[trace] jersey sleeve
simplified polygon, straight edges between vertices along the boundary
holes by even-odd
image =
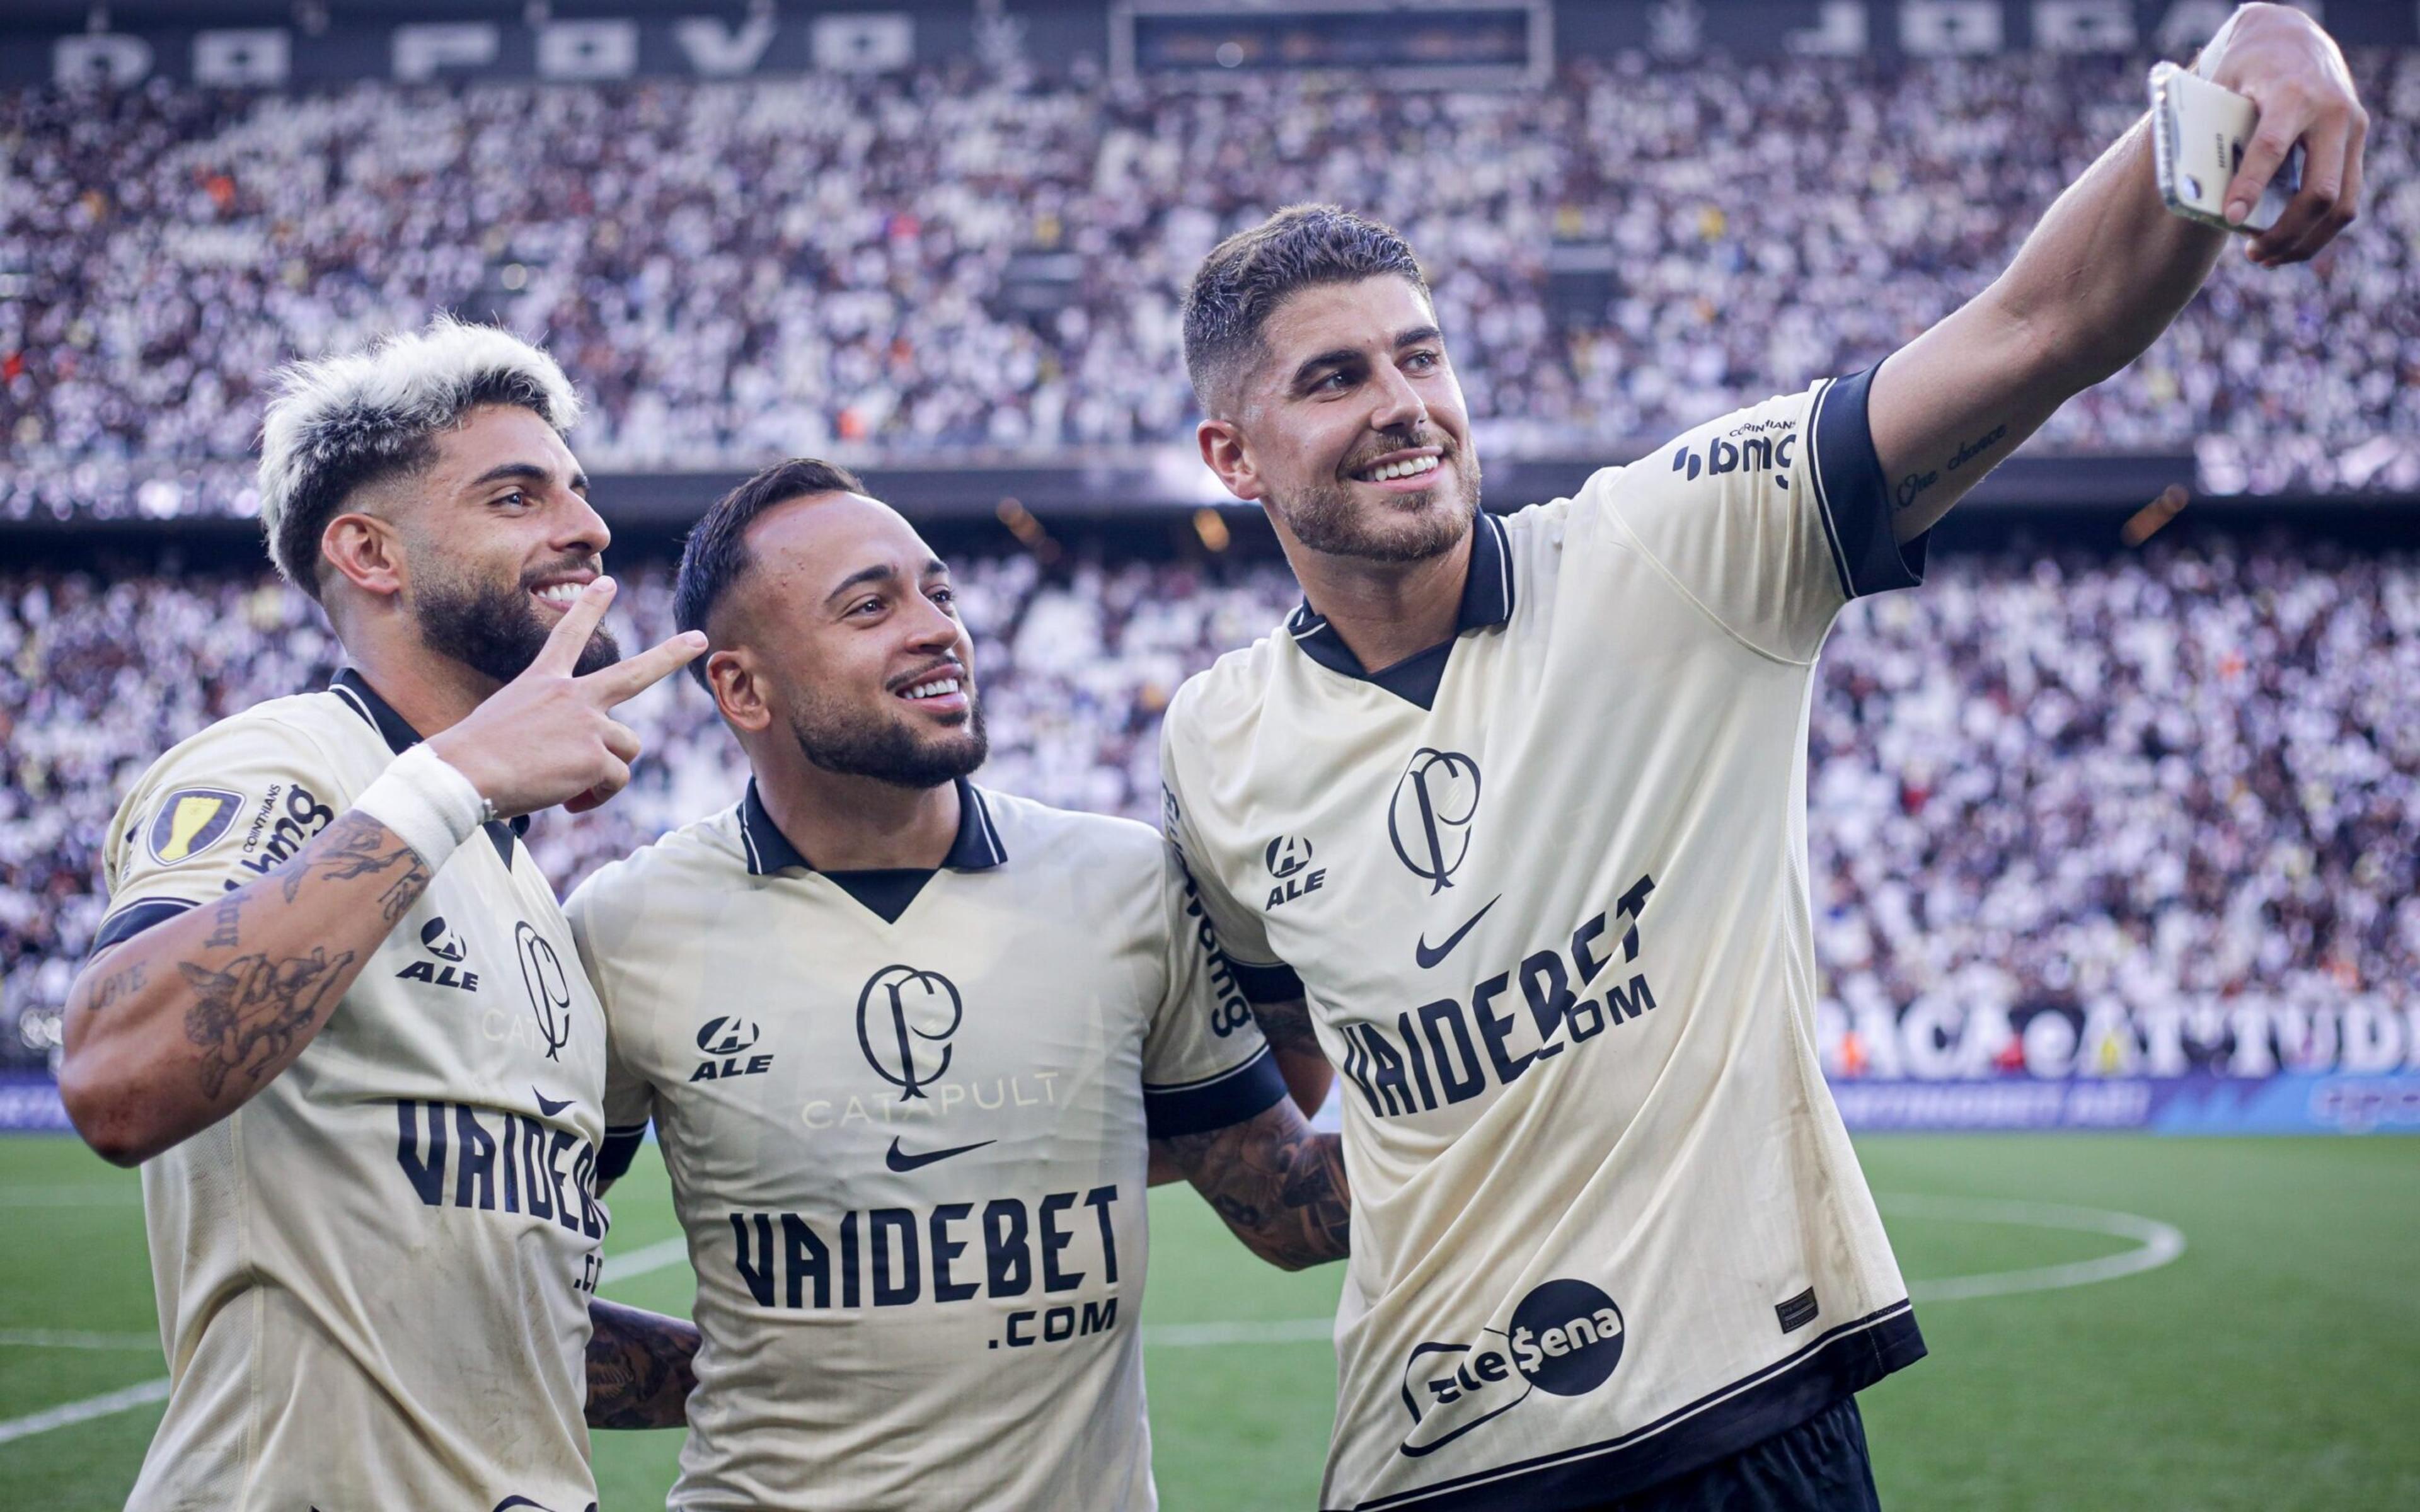
[[[1177,852],[1176,861],[1193,879],[1196,905],[1205,912],[1233,978],[1247,998],[1255,1003],[1292,1002],[1305,996],[1298,975],[1271,948],[1259,914],[1238,902],[1218,875],[1194,829],[1183,794],[1176,749],[1181,703],[1172,706],[1160,733],[1164,832]]]
[[[1148,1133],[1153,1139],[1210,1132],[1252,1119],[1288,1095],[1287,1088],[1180,856],[1171,844],[1163,847],[1162,887],[1166,986],[1147,1033],[1143,1050],[1143,1095]]]
[[[328,825],[351,802],[332,758],[307,733],[271,718],[252,717],[225,720],[177,747],[152,765],[119,807],[103,850],[103,880],[110,906],[93,939],[95,952],[271,873]]]
[[[616,999],[619,978],[597,943],[599,938],[621,938],[623,933],[598,924],[597,916],[604,906],[596,876],[573,891],[564,906],[580,959],[606,1017],[606,1085],[603,1107],[605,1131],[597,1168],[599,1181],[616,1180],[629,1170],[655,1112],[654,1086],[637,1070],[629,1054],[634,1006]]]
[[[1920,583],[1926,556],[1926,537],[1899,544],[1891,523],[1891,501],[1867,422],[1869,370],[1741,410],[1693,430],[1632,467],[1600,473],[1584,487],[1581,498],[1618,518],[1633,538],[1705,612],[1740,639],[1769,655],[1796,661],[1812,657],[1838,610],[1853,598]]]

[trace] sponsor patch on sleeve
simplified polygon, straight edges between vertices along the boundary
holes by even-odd
[[[178,865],[209,850],[229,833],[244,800],[241,795],[231,791],[200,787],[186,787],[170,792],[160,804],[146,837],[146,847],[153,861],[164,866]]]

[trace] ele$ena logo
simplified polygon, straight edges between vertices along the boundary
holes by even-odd
[[[1421,1458],[1517,1408],[1534,1393],[1575,1397],[1594,1391],[1610,1379],[1623,1355],[1625,1324],[1618,1305],[1603,1289],[1584,1280],[1558,1278],[1541,1282],[1523,1297],[1502,1328],[1485,1327],[1472,1344],[1421,1343],[1409,1351],[1404,1372],[1402,1398],[1412,1424],[1399,1449],[1406,1457]]]

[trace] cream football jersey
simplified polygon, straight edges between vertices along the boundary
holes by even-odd
[[[1146,1138],[1220,1129],[1258,1115],[1286,1094],[1273,1059],[1163,839],[1134,823],[1060,811],[959,782],[960,831],[941,870],[820,874],[777,828],[752,786],[741,805],[667,837],[584,883],[566,904],[610,1022],[607,1171],[623,1168],[653,1117],[698,1281],[695,1314],[702,1335],[675,1508],[1125,1512],[1155,1506],[1138,1326],[1146,1269]]]
[[[1321,1504],[1332,1508],[1571,1508],[1620,1496],[1784,1430],[1924,1352],[1904,1287],[1817,1063],[1803,775],[1815,655],[1849,597],[1917,581],[1923,551],[1895,545],[1859,376],[1724,417],[1630,467],[1600,471],[1573,498],[1476,522],[1458,635],[1436,649],[1370,676],[1307,605],[1276,635],[1222,659],[1180,690],[1164,725],[1168,818],[1234,968],[1256,1001],[1303,995],[1342,1081],[1355,1238],[1337,1332],[1341,1396]]]
[[[325,1025],[297,1060],[236,1112],[142,1166],[143,1197],[171,1396],[129,1504],[133,1509],[530,1508],[577,1512],[595,1503],[583,1414],[588,1314],[608,1219],[593,1185],[602,1126],[604,1023],[552,891],[511,825],[490,825],[449,858],[337,1001],[314,1000],[310,981],[341,966],[341,953],[275,961],[246,958],[197,985],[204,1001],[241,1014],[246,992],[271,974],[319,1010]],[[266,875],[323,829],[418,736],[356,672],[345,671],[329,691],[271,701],[204,730],[157,761],[118,810],[103,861],[112,907],[96,942],[107,946]],[[244,1076],[235,1062],[195,1071]]]

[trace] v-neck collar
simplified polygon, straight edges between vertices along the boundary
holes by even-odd
[[[1481,511],[1473,521],[1470,551],[1453,636],[1374,673],[1366,671],[1326,617],[1313,610],[1306,598],[1286,621],[1286,630],[1295,645],[1318,664],[1341,675],[1376,686],[1424,709],[1432,708],[1453,645],[1466,632],[1501,625],[1510,622],[1516,598],[1506,527],[1499,517]]]
[[[939,868],[888,868],[821,872],[859,903],[889,923],[895,923]],[[982,791],[963,778],[955,779],[960,810],[958,828],[941,868],[955,872],[981,872],[1001,866],[1008,858]],[[780,829],[765,806],[752,778],[737,811],[748,872],[754,877],[787,870],[819,872]]]
[[[330,687],[380,733],[395,753],[399,755],[420,743],[424,737],[354,669],[345,668],[337,672]],[[507,821],[490,821],[482,826],[509,872],[512,864],[515,841],[526,834],[531,816],[523,814]]]

